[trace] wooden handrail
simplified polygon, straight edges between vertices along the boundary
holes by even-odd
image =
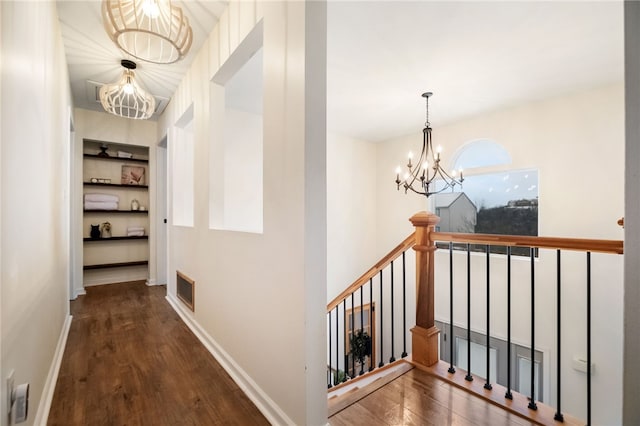
[[[532,247],[550,249],[558,249],[619,254],[623,254],[623,240],[606,240],[552,237],[522,236],[491,234],[461,233],[445,232],[431,232],[431,241],[479,244],[487,244],[501,246],[524,247]],[[409,236],[330,302],[327,306],[327,312],[331,311],[349,295],[376,275],[404,252],[415,244],[415,232]]]
[[[410,235],[402,242],[392,250],[360,277],[330,302],[327,306],[327,312],[329,312],[342,302],[345,298],[376,275],[404,252],[413,246],[415,242],[415,232]]]
[[[443,242],[451,242],[481,244],[487,244],[501,246],[505,246],[532,247],[550,249],[558,249],[606,253],[615,254],[623,254],[623,241],[617,240],[606,240],[550,237],[524,236],[463,233],[441,232],[432,232],[431,237],[432,241]]]

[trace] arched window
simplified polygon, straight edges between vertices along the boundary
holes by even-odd
[[[444,191],[432,197],[431,210],[441,217],[437,230],[452,232],[466,232],[520,235],[538,235],[538,169],[512,169],[508,167],[512,162],[510,154],[501,144],[488,139],[476,139],[465,144],[456,152],[451,161],[452,169],[456,170],[463,169],[465,178],[461,188],[458,184],[453,191]]]
[[[506,149],[501,145],[489,139],[478,139],[473,141],[468,142],[457,151],[452,158],[452,165],[451,169],[462,169],[467,170],[476,168],[511,164],[511,157]]]

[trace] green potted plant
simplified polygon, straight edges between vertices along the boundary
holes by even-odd
[[[364,374],[364,364],[365,358],[371,355],[371,337],[364,330],[358,330],[353,333],[350,339],[350,344],[351,348],[350,352],[353,358],[359,361],[361,369],[359,373],[360,375]]]

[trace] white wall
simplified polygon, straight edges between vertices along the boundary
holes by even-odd
[[[224,175],[224,225],[222,229],[261,233],[263,229],[263,139],[262,131],[263,125],[263,116],[227,107],[225,116],[224,129],[224,162],[225,166]]]
[[[623,239],[623,232],[615,222],[623,215],[624,155],[624,105],[623,86],[619,84],[489,113],[457,123],[440,127],[434,122],[434,141],[445,148],[444,162],[466,142],[480,138],[489,138],[504,146],[513,157],[513,169],[534,168],[539,169],[539,235],[546,236],[615,239]],[[595,423],[619,423],[621,412],[622,373],[616,366],[621,364],[622,332],[622,256],[594,256],[592,260],[593,272],[593,360],[597,366],[593,391],[594,406],[593,417]],[[424,207],[424,200],[395,190],[393,169],[404,160],[405,152],[420,147],[420,134],[411,135],[381,144],[378,148],[378,250],[381,254],[402,240],[412,230],[407,218]],[[567,253],[563,267],[563,352],[566,356],[563,366],[563,409],[585,419],[584,395],[572,396],[572,389],[583,389],[586,385],[585,375],[571,370],[571,357],[586,355],[584,284],[585,258]],[[537,317],[536,346],[552,355],[555,348],[555,253],[543,252],[536,262],[536,305]],[[520,259],[514,261],[514,312],[519,313],[514,318],[513,338],[517,343],[529,343],[529,262]],[[492,332],[501,337],[506,336],[505,307],[506,284],[504,277],[506,267],[503,256],[492,259]],[[436,266],[436,317],[448,321],[448,254],[439,253]],[[485,323],[484,298],[484,257],[472,256],[472,271],[478,271],[479,280],[472,291],[472,299],[479,301],[479,308],[472,308],[472,325],[482,331]],[[454,274],[458,290],[456,306],[466,306],[466,258],[458,252]],[[545,378],[546,384],[553,384],[555,361],[551,356]],[[553,387],[545,390],[549,403],[555,403],[555,392]],[[454,317],[455,323],[466,324],[466,315]]]
[[[73,201],[72,216],[78,218],[73,223],[72,233],[78,249],[75,254],[74,285],[74,292],[73,297],[84,293],[83,286],[147,279],[151,283],[156,283],[157,267],[155,259],[156,245],[155,231],[157,222],[155,209],[149,209],[149,261],[148,270],[143,267],[122,268],[91,271],[85,275],[82,270],[83,261],[82,236],[88,232],[84,227],[82,211],[82,201],[83,187],[82,183],[83,157],[83,139],[89,139],[140,146],[149,147],[149,164],[147,172],[148,179],[156,175],[155,171],[156,163],[156,149],[157,123],[153,121],[122,118],[108,113],[76,108],[74,112],[75,122],[75,137],[73,149],[73,161],[76,166],[74,174],[71,179],[74,197]],[[154,181],[149,181],[148,206],[155,206],[156,192],[156,186]]]
[[[376,204],[376,197],[378,181],[376,175],[376,144],[333,134],[329,134],[327,140],[327,301],[331,300],[371,267],[378,260],[376,248],[377,227]],[[387,246],[384,250],[388,251],[394,246]]]
[[[159,134],[169,134],[169,145],[173,144],[171,129],[186,109],[194,105],[194,226],[190,228],[171,226],[168,231],[170,242],[168,297],[178,311],[271,422],[314,425],[326,423],[325,345],[324,306],[326,298],[326,207],[324,90],[325,70],[326,11],[324,2],[231,2],[183,80],[159,123]],[[211,79],[257,23],[264,21],[264,172],[264,226],[262,234],[209,230],[209,175],[215,172],[209,164],[209,151],[218,134],[211,118]],[[175,270],[180,270],[195,280],[195,314],[188,311],[175,299]]]
[[[191,114],[184,128],[178,127],[174,128],[173,136],[171,146],[172,167],[170,172],[173,184],[172,191],[173,196],[172,211],[172,224],[176,226],[183,226],[192,227],[194,224],[194,172],[193,168],[194,156],[194,142],[193,117]]]
[[[65,184],[66,174],[69,169],[69,109],[71,103],[66,64],[54,2],[1,2],[0,6],[1,16],[1,51],[2,72],[0,83],[2,88],[1,107],[1,197],[1,333],[0,376],[3,382],[11,370],[15,371],[16,384],[30,382],[30,407],[27,425],[44,424],[55,384],[55,375],[69,323],[68,306],[69,294],[69,191]],[[0,425],[8,424],[4,383],[1,392]]]

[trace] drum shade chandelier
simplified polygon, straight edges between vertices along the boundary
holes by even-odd
[[[170,0],[103,0],[102,7],[103,24],[108,35],[119,48],[131,56],[144,61],[160,64],[170,64],[180,60],[186,56],[191,46],[193,37],[188,18],[184,14],[181,8],[174,6]]]
[[[122,60],[121,64],[125,69],[121,77],[117,82],[103,85],[100,89],[99,94],[101,104],[106,111],[117,116],[134,119],[147,119],[151,117],[155,110],[155,98],[137,84],[133,70],[136,68],[136,64],[129,60]]]
[[[453,190],[456,185],[461,185],[464,179],[462,168],[457,172],[454,170],[449,174],[440,166],[442,147],[438,146],[434,151],[432,140],[432,131],[429,120],[429,98],[433,95],[432,91],[421,94],[426,100],[426,117],[425,126],[423,130],[423,140],[422,149],[417,162],[413,163],[413,153],[409,151],[407,169],[401,178],[402,169],[398,166],[396,170],[396,178],[395,182],[399,191],[402,186],[406,193],[410,190],[415,193],[428,197],[441,192],[449,188]],[[437,184],[433,181],[437,179]],[[438,189],[439,185],[443,185]]]

